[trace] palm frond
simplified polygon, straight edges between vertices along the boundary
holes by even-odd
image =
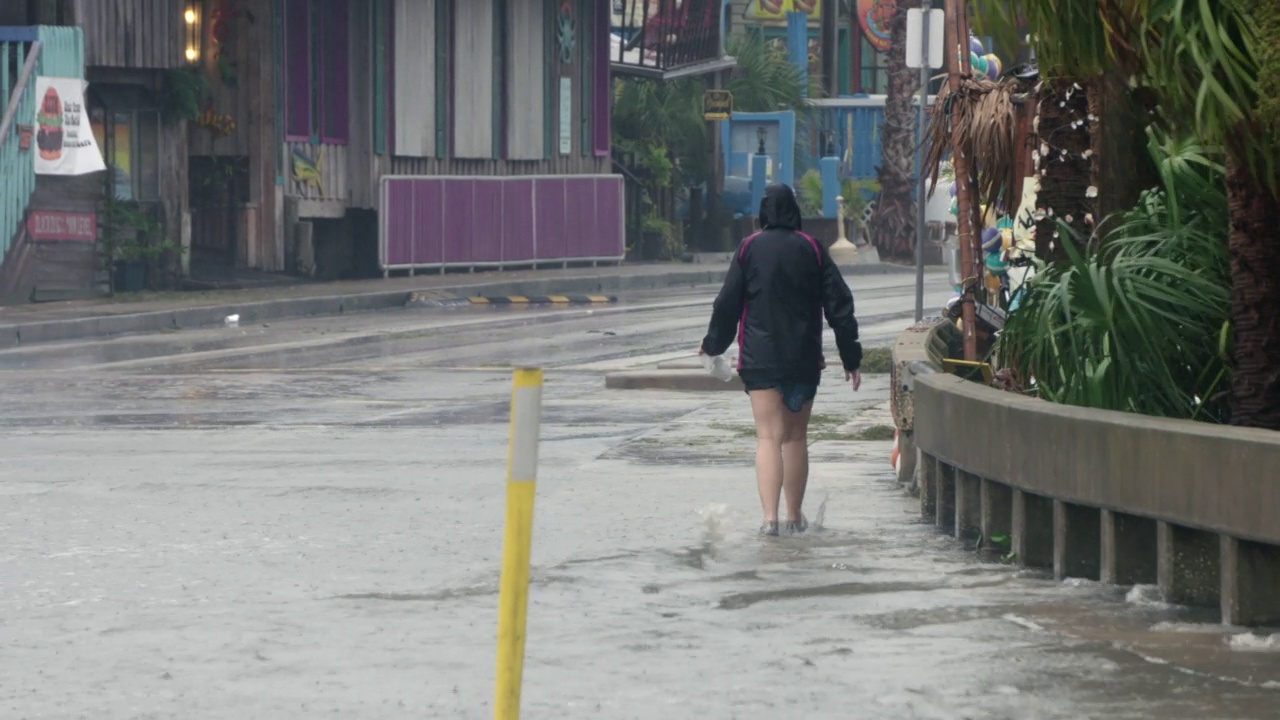
[[[975,161],[970,167],[977,179],[976,187],[980,204],[997,203],[1004,199],[1020,197],[1021,187],[1015,187],[1017,174],[1015,159],[1018,140],[1016,110],[1012,95],[1021,91],[1020,83],[1014,80],[994,82],[981,78],[969,78],[962,81],[959,93],[953,94],[944,86],[933,109],[925,140],[925,167],[931,168],[930,193],[936,188],[946,160],[954,151],[953,143],[958,142],[962,152]],[[953,138],[953,128],[959,129],[959,139]]]
[[[1042,397],[1063,403],[1170,417],[1222,421],[1230,373],[1225,343],[1209,341],[1228,333],[1231,283],[1225,236],[1227,208],[1220,151],[1152,132],[1149,147],[1162,174],[1162,186],[1147,192],[1137,207],[1125,214],[1101,248],[1086,256],[1066,242],[1069,262],[1041,269],[1018,311],[1012,314],[1000,341],[1002,359],[1024,377],[1033,377]]]

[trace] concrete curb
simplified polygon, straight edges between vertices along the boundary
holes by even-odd
[[[612,295],[573,295],[523,296],[506,295],[498,296],[488,296],[478,295],[467,298],[470,304],[481,305],[576,305],[609,304],[617,302],[617,297]]]
[[[683,269],[665,273],[626,274],[611,273],[565,278],[549,278],[518,280],[496,279],[492,281],[413,290],[378,291],[304,298],[284,298],[235,304],[231,303],[146,312],[0,325],[0,337],[11,337],[13,345],[95,338],[221,325],[228,315],[239,314],[241,324],[306,317],[377,311],[405,307],[418,292],[439,296],[448,293],[460,298],[475,296],[515,296],[588,295],[720,284],[724,277],[724,269]],[[888,265],[842,267],[843,274],[853,276],[910,273],[912,268]]]
[[[694,370],[674,369],[672,370],[654,370],[620,371],[605,374],[605,385],[606,389],[627,390],[658,390],[687,392],[744,391],[744,387],[740,378],[736,375],[729,382],[718,380],[702,369]]]

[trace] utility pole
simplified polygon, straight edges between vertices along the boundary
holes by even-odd
[[[977,248],[978,236],[974,233],[973,190],[970,184],[970,159],[966,154],[969,149],[961,145],[961,129],[952,123],[952,145],[958,208],[958,237],[961,259],[962,305],[964,360],[973,362],[978,360],[976,328],[975,288],[981,277],[976,264],[981,255]],[[952,100],[958,99],[963,78],[971,76],[967,6],[967,0],[946,0],[946,37],[948,80]]]
[[[933,10],[927,2],[920,9],[912,8],[907,11],[907,25],[906,64],[908,68],[918,68],[920,73],[919,103],[917,108],[916,157],[916,185],[917,203],[915,256],[916,266],[916,293],[915,320],[919,323],[923,319],[924,249],[926,239],[927,199],[923,141],[929,88],[930,70],[942,68],[945,51],[943,32],[945,25],[945,13],[941,10]]]

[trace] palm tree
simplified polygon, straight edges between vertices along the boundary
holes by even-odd
[[[1276,44],[1280,42],[1280,4],[1275,0],[1230,0],[1220,3],[1156,0],[1144,29],[1142,50],[1150,56],[1147,81],[1159,91],[1166,119],[1224,147],[1228,159],[1226,184],[1230,216],[1229,250],[1233,285],[1231,318],[1234,343],[1231,415],[1233,424],[1280,430],[1280,165],[1280,133],[1269,111],[1277,97],[1266,97],[1259,83],[1261,62],[1275,63]]]
[[[1146,0],[1101,0],[1092,4],[1066,0],[975,0],[977,26],[988,34],[1000,36],[1003,47],[1018,47],[1019,30],[1026,29],[1037,37],[1034,47],[1043,83],[1038,94],[1036,116],[1039,178],[1038,209],[1044,212],[1037,228],[1037,254],[1048,261],[1065,261],[1065,246],[1072,238],[1088,240],[1108,216],[1132,207],[1142,190],[1160,181],[1145,149],[1146,114],[1139,97],[1129,90],[1128,80],[1138,68],[1133,54],[1117,55],[1109,44],[1118,37],[1131,35]],[[1063,223],[1073,231],[1065,234],[1059,231]]]
[[[908,9],[931,6],[930,0],[904,0],[896,4],[890,23],[891,45],[887,59],[888,86],[882,128],[882,163],[879,169],[880,195],[870,224],[872,244],[887,257],[906,259],[913,257],[916,234],[915,227],[914,175],[915,171],[915,108],[912,99],[919,89],[918,71],[908,68],[906,62],[906,29]]]
[[[1230,224],[1228,245],[1232,282],[1231,318],[1233,371],[1229,415],[1233,424],[1280,430],[1280,121],[1280,83],[1275,76],[1280,67],[1280,0],[1100,0],[1095,4],[1065,0],[1017,0],[1008,4],[994,0],[980,2],[984,17],[1013,28],[1011,13],[1023,15],[1044,65],[1088,68],[1131,74],[1143,90],[1149,93],[1160,123],[1224,151]]]

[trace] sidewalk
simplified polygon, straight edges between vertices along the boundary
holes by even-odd
[[[677,263],[647,263],[607,267],[467,273],[315,283],[233,290],[147,293],[92,300],[0,307],[0,338],[10,337],[13,345],[101,337],[218,325],[229,315],[238,314],[242,323],[401,308],[413,292],[432,291],[463,297],[477,295],[543,295],[600,294],[717,284],[723,281],[724,266]],[[846,275],[879,274],[911,272],[911,268],[882,264],[842,268]]]

